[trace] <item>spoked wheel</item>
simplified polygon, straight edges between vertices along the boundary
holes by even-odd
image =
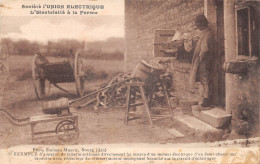
[[[48,60],[45,58],[37,54],[33,57],[32,66],[32,75],[33,83],[36,95],[39,100],[43,99],[45,96],[45,79],[42,77],[39,66],[37,65],[41,64],[48,63]]]
[[[82,58],[79,52],[77,52],[75,56],[74,63],[74,74],[76,85],[76,87],[77,93],[80,97],[84,95],[84,77],[83,62]]]
[[[63,120],[65,121],[61,121],[56,127],[56,134],[60,135],[58,137],[58,139],[62,142],[60,143],[67,144],[73,144],[77,141],[78,137],[78,131],[77,127],[73,121],[69,120]]]

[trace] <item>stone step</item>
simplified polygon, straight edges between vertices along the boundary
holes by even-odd
[[[185,135],[177,130],[173,128],[169,129],[166,129],[168,133],[169,132],[174,138],[181,138],[185,137]]]
[[[192,116],[188,115],[180,114],[178,114],[174,116],[175,126],[175,128],[179,130],[185,134],[187,136],[193,136],[199,141],[205,141],[203,142],[210,141],[215,141],[220,140],[222,139],[223,131],[219,129],[217,129],[206,123]]]
[[[192,108],[192,112],[194,116],[203,121],[211,125],[216,128],[221,128],[230,123],[231,118],[231,114],[226,113],[224,109],[219,107],[215,107],[208,110],[200,110],[202,109],[198,106],[193,106]]]

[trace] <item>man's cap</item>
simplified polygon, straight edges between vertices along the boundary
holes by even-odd
[[[202,14],[198,15],[195,19],[195,26],[200,27],[205,27],[209,24],[208,23],[207,19],[204,14]]]

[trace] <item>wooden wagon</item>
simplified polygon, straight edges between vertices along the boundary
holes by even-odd
[[[82,58],[79,52],[78,51],[75,55],[71,52],[69,58],[65,60],[60,62],[50,63],[45,56],[38,54],[37,54],[33,57],[32,66],[32,75],[35,92],[38,99],[42,99],[46,97],[47,88],[49,91],[50,89],[51,84],[52,84],[59,89],[63,91],[68,92],[67,90],[59,86],[58,83],[62,83],[75,82],[76,89],[77,93],[80,97],[84,95],[84,78],[83,63]],[[46,81],[49,81],[49,87],[46,87]]]
[[[32,142],[35,143],[42,140],[51,140],[56,141],[52,139],[57,138],[60,143],[65,144],[75,144],[78,142],[79,134],[78,116],[77,115],[73,115],[70,113],[62,115],[55,115],[49,114],[34,116],[22,118],[16,118],[6,110],[2,108],[0,108],[0,114],[2,114],[7,117],[12,124],[19,127],[24,126],[30,125],[31,129]]]

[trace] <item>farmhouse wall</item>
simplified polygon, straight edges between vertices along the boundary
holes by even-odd
[[[148,60],[154,58],[153,50],[154,36],[155,30],[160,29],[168,29],[177,30],[183,32],[189,32],[193,25],[195,17],[200,14],[204,13],[204,0],[180,0],[176,1],[170,0],[125,0],[125,60],[128,65],[129,71],[133,69],[136,64],[141,60]],[[173,74],[173,86],[176,91],[180,91],[180,93],[187,91],[190,65],[189,63],[183,63],[172,60],[172,62],[169,67]]]
[[[190,67],[190,63],[175,61],[177,60],[173,60],[170,65],[169,68],[170,69],[172,73],[173,81],[172,87],[174,88],[175,94],[178,98],[185,99],[191,101],[196,101],[198,96],[199,88],[198,84],[195,89],[195,94],[191,94],[189,90],[189,81]]]
[[[226,72],[226,111],[232,114],[232,130],[239,134],[246,135],[252,134],[252,136],[259,135],[259,113],[260,97],[259,86],[260,80],[259,76],[260,74],[259,59],[259,55],[255,54],[256,56],[245,59],[243,63],[246,63],[246,71],[238,72]],[[238,59],[238,55],[236,41],[236,32],[235,27],[236,27],[234,7],[238,2],[246,2],[246,0],[225,0],[224,3],[224,21],[229,23],[224,24],[225,26],[225,62],[227,63],[231,62],[238,63],[242,61]],[[259,18],[260,12],[260,5],[259,1],[255,7],[256,12],[254,13],[257,19]],[[256,21],[256,28],[254,29],[259,29],[259,21]],[[238,69],[240,68],[237,65],[233,68]],[[259,50],[259,46],[257,49]]]

